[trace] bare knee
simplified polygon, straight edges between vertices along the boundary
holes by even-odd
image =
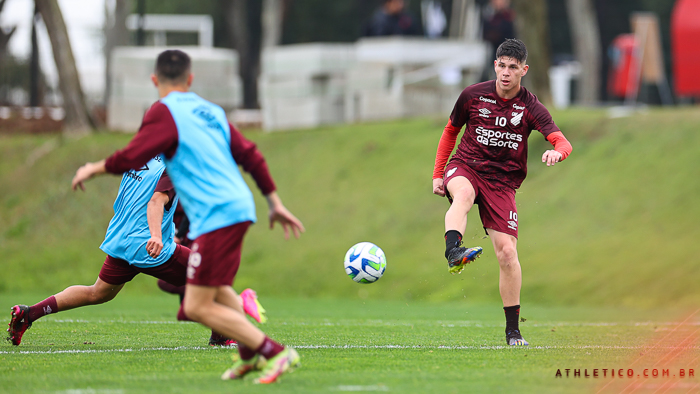
[[[453,204],[456,203],[461,204],[465,204],[469,206],[467,209],[469,211],[475,200],[475,193],[473,188],[469,186],[470,187],[460,187],[455,190],[450,191],[453,199]]]
[[[495,250],[496,256],[498,261],[501,268],[506,269],[515,266],[519,265],[517,251],[515,247],[516,246],[509,245],[500,247]]]
[[[101,304],[110,301],[115,298],[118,292],[107,291],[98,289],[94,286],[90,286],[90,290],[88,300],[89,304],[94,305]]]
[[[202,320],[202,316],[204,315],[203,310],[203,306],[191,300],[192,299],[188,300],[186,296],[183,303],[183,309],[185,313],[188,318],[194,321],[201,322]]]

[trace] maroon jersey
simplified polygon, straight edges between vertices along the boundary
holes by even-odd
[[[463,90],[456,103],[450,117],[451,125],[459,129],[466,124],[466,129],[453,159],[460,160],[475,170],[482,177],[499,185],[517,189],[525,178],[527,171],[527,140],[532,130],[537,130],[546,137],[559,129],[554,123],[548,110],[538,101],[537,97],[522,87],[518,95],[510,100],[502,100],[496,93],[496,84],[494,80],[472,85]]]
[[[170,111],[166,105],[158,101],[147,111],[137,134],[127,146],[106,159],[105,166],[107,173],[119,174],[133,168],[139,168],[147,157],[152,157],[161,152],[168,158],[172,157],[178,149],[179,138],[177,127]],[[253,142],[246,139],[233,125],[229,123],[230,131],[230,147],[232,156],[237,164],[242,166],[244,171],[250,173],[263,195],[267,195],[276,190],[275,184],[270,174],[266,161]]]
[[[164,207],[164,209],[169,211],[172,206],[174,198],[176,194],[174,187],[166,171],[164,171],[161,176],[161,177],[156,186],[155,192],[159,192],[167,194],[169,199],[168,203]]]

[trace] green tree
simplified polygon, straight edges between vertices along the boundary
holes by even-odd
[[[600,84],[602,67],[602,54],[600,40],[600,36],[597,19],[594,6],[590,0],[567,0],[567,9],[569,17],[574,49],[576,58],[581,65],[581,74],[579,88],[577,92],[577,98],[578,104],[587,105],[593,105],[599,100],[600,94]]]
[[[523,82],[539,99],[543,103],[548,104],[552,102],[548,73],[551,64],[550,56],[549,24],[546,0],[514,0],[513,5],[516,15],[516,30],[520,39],[526,44],[528,51],[528,62],[530,69]]]
[[[13,26],[7,30],[0,28],[0,68],[3,63],[3,60],[7,52],[7,46],[10,39],[16,30],[16,26]],[[7,0],[0,0],[0,14],[1,14],[5,4]]]
[[[57,0],[35,0],[36,6],[44,21],[51,43],[53,55],[59,78],[59,88],[62,95],[65,114],[64,125],[65,133],[69,135],[83,135],[92,131],[96,127],[90,116],[85,100],[65,23]]]

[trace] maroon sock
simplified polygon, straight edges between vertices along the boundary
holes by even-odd
[[[162,280],[158,280],[157,284],[160,289],[166,292],[174,294],[183,295],[184,295],[185,291],[185,285],[180,286],[176,286]]]
[[[182,304],[181,305],[177,314],[177,320],[182,321],[194,321],[187,317],[184,311]]]
[[[256,352],[253,350],[247,347],[241,343],[238,343],[238,351],[240,356],[242,360],[249,360],[253,358],[255,356]]]
[[[268,360],[275,356],[283,350],[284,350],[284,346],[276,342],[269,338],[270,337],[265,336],[265,338],[263,342],[260,346],[255,352],[260,354]]]
[[[32,322],[44,316],[49,314],[58,312],[58,308],[57,303],[55,296],[52,296],[30,307],[28,319]]]

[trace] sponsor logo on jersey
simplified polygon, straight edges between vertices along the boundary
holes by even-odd
[[[445,177],[449,177],[453,174],[454,174],[457,169],[457,167],[455,167],[453,168],[449,170],[448,169],[447,176]]]
[[[495,99],[491,99],[481,96],[480,95],[479,100],[490,103],[495,104],[497,103]]]
[[[130,171],[125,174],[126,177],[131,178],[139,182],[141,182],[143,178],[135,173],[134,170],[128,170]]]
[[[501,147],[509,148],[514,150],[518,150],[519,144],[523,140],[523,136],[520,134],[502,131],[498,131],[487,129],[481,126],[478,126],[475,131],[477,135],[476,141],[486,146]]]
[[[520,106],[516,104],[513,104],[513,108],[517,110],[525,110],[525,107],[524,106]]]
[[[478,111],[480,112],[479,116],[487,118],[489,118],[489,113],[490,115],[491,111],[485,108],[480,108]]]
[[[524,112],[519,113],[513,112],[512,115],[510,122],[515,126],[518,126],[521,122]]]

